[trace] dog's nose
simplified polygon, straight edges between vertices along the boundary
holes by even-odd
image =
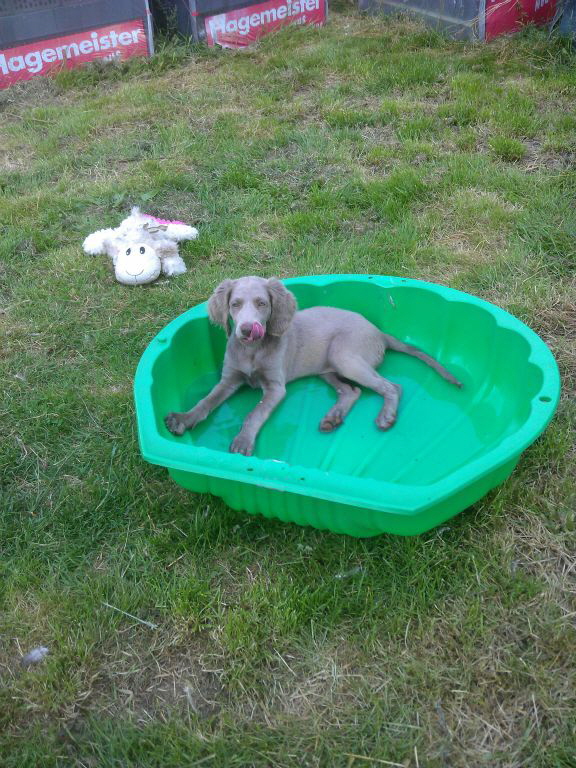
[[[252,332],[252,324],[250,323],[243,323],[240,327],[241,334],[246,338],[250,336]]]

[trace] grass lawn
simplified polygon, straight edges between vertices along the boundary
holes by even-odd
[[[450,42],[414,22],[362,18],[350,12],[333,14],[326,29],[290,29],[241,54],[168,44],[154,60],[66,73],[0,92],[0,764],[2,768],[246,766],[572,768],[576,765],[575,371],[576,303],[576,56],[534,30],[484,46]],[[248,274],[287,276],[329,272],[371,272],[429,279],[477,294],[518,315],[552,346],[563,375],[563,398],[556,417],[504,486],[441,528],[419,537],[358,540],[236,513],[213,497],[188,494],[139,457],[131,389],[135,366],[148,341],[173,317],[207,297],[218,280]],[[188,274],[135,290],[116,284],[106,259],[86,257],[80,247],[86,233],[119,223],[130,206],[198,225],[200,238],[182,248]],[[41,644],[51,651],[42,663],[24,668],[19,656]],[[155,625],[141,624],[108,605]]]

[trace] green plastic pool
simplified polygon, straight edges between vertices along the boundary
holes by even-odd
[[[389,350],[379,371],[404,387],[396,424],[388,432],[379,431],[373,422],[381,406],[381,397],[365,390],[342,427],[332,433],[320,433],[317,424],[336,398],[333,390],[319,378],[309,378],[289,383],[287,395],[260,432],[252,458],[227,452],[247,412],[258,402],[260,392],[244,388],[216,410],[206,421],[180,438],[169,433],[162,420],[168,411],[189,409],[218,381],[225,345],[225,332],[209,323],[205,302],[182,314],[161,331],[145,350],[137,369],[134,386],[140,447],[145,460],[166,467],[174,480],[191,491],[216,494],[234,509],[355,536],[371,536],[385,532],[408,535],[424,532],[465,509],[509,476],[522,453],[544,430],[557,407],[561,382],[554,357],[544,342],[521,321],[490,303],[444,286],[394,277],[346,275],[331,275],[285,280],[301,307],[327,305],[359,311],[380,328],[434,356],[464,383],[461,390],[451,386],[421,361]]]

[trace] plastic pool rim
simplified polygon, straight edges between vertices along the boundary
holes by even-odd
[[[380,481],[376,492],[370,491],[365,478],[323,471],[313,467],[287,463],[283,461],[242,456],[177,441],[157,427],[152,394],[154,364],[175,333],[192,319],[207,317],[206,302],[192,307],[163,328],[149,344],[138,364],[134,383],[139,441],[142,454],[148,462],[166,467],[175,475],[183,473],[235,482],[275,492],[287,493],[327,502],[405,518],[418,515],[429,506],[464,492],[467,487],[505,468],[507,477],[514,467],[521,453],[544,431],[555,411],[560,397],[560,378],[556,362],[550,350],[539,336],[518,319],[504,310],[477,297],[437,284],[406,278],[371,275],[349,275],[345,274],[292,278],[283,281],[288,288],[304,284],[321,287],[337,281],[374,283],[382,288],[413,287],[432,291],[448,301],[466,302],[490,312],[498,327],[520,333],[529,344],[530,350],[528,360],[542,371],[542,386],[532,398],[529,415],[518,429],[488,451],[442,478],[427,485],[403,485]],[[416,533],[434,526],[458,512],[452,512],[434,520],[431,526],[407,525],[407,533]],[[352,533],[352,535],[370,535],[395,529],[383,519],[383,525],[372,533]],[[489,487],[473,500],[484,496]],[[503,478],[490,485],[495,486],[502,482]]]

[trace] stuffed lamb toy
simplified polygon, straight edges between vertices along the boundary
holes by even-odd
[[[139,208],[133,206],[130,216],[123,220],[116,229],[103,229],[88,235],[83,244],[84,251],[91,255],[106,254],[111,257],[114,266],[116,279],[121,283],[131,285],[138,285],[152,282],[162,273],[167,276],[179,275],[186,272],[186,266],[178,251],[178,241],[195,239],[198,235],[198,230],[179,221],[166,221],[140,212]]]

